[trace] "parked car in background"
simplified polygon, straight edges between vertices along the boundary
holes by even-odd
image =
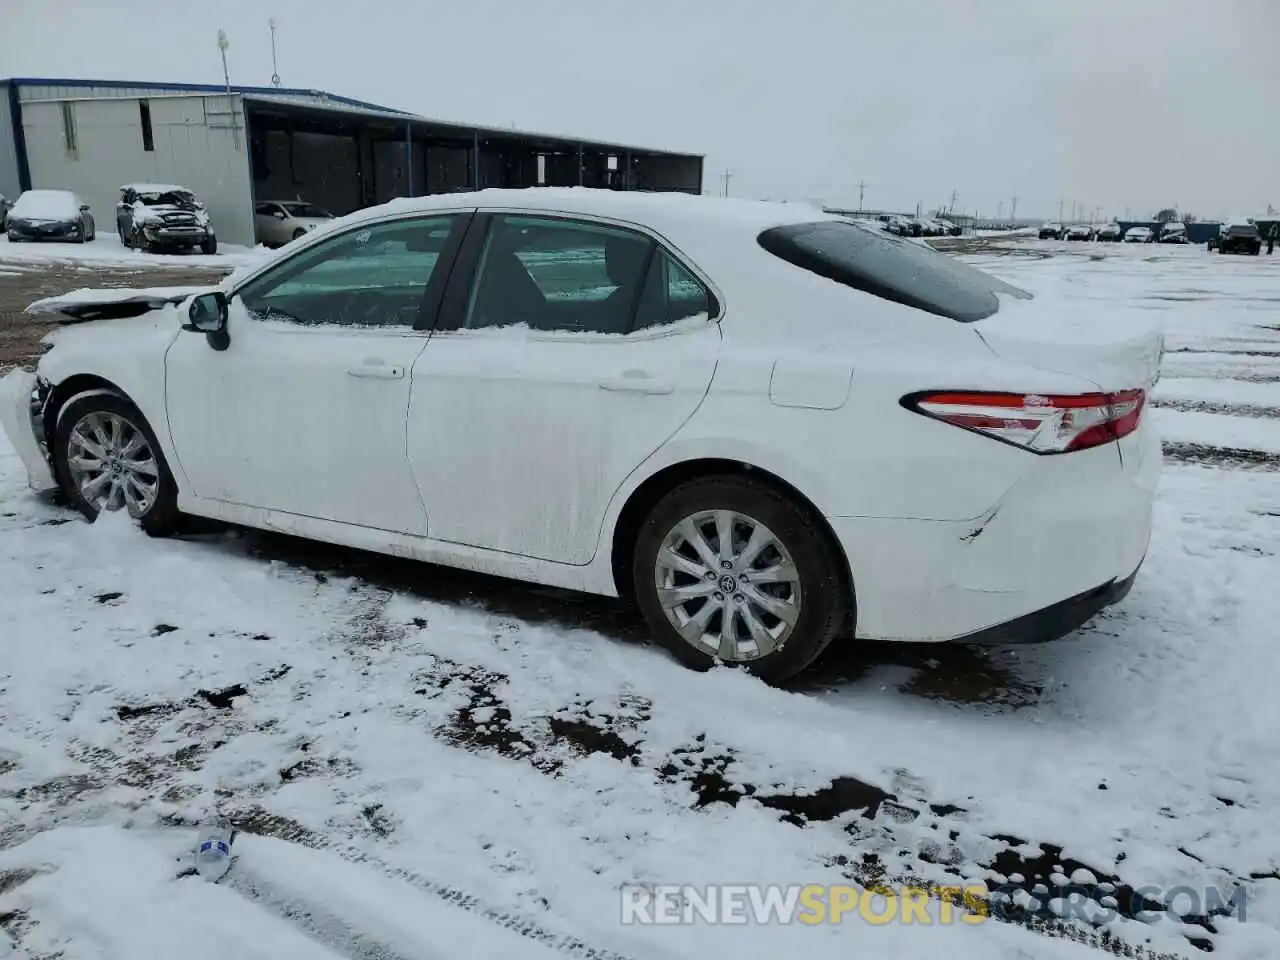
[[[1040,240],[1050,239],[1057,240],[1062,238],[1064,232],[1061,223],[1050,221],[1041,225],[1038,232],[1038,236]]]
[[[1113,222],[1102,225],[1097,231],[1096,238],[1101,241],[1112,242],[1116,242],[1121,240],[1123,236],[1123,231],[1118,223]]]
[[[888,219],[883,228],[891,234],[904,237],[912,235],[912,228],[911,221],[904,217],[900,216],[893,216]]]
[[[1094,231],[1092,226],[1087,224],[1076,224],[1067,229],[1065,239],[1069,241],[1089,241],[1093,239],[1094,235]]]
[[[122,185],[116,210],[117,228],[121,243],[125,246],[151,252],[158,252],[199,249],[204,254],[214,254],[217,250],[217,240],[205,206],[188,188],[176,185],[138,183]]]
[[[1163,244],[1187,244],[1189,240],[1186,225],[1180,222],[1169,222],[1162,225],[1156,241]]]
[[[949,236],[962,236],[962,229],[947,219],[942,219],[937,221],[943,231],[943,234]]]
[[[0,231],[4,230],[6,225],[8,212],[12,205],[12,203],[4,194],[0,193]]]
[[[96,236],[95,222],[88,205],[73,192],[61,190],[37,189],[23,192],[7,214],[5,228],[7,237],[11,242],[48,240],[81,243],[94,240]]]
[[[838,634],[903,641],[1045,640],[1063,634],[1127,593],[1147,550],[1162,452],[1146,403],[1163,351],[1158,327],[1135,323],[1099,325],[922,245],[795,203],[772,204],[674,195],[538,188],[430,196],[362,210],[210,288],[82,291],[34,306],[70,320],[33,372],[16,370],[0,383],[0,420],[36,489],[61,489],[84,514],[124,509],[157,535],[188,513],[560,587],[635,599],[654,637],[685,663],[701,670],[723,661],[779,682],[806,668]]]
[[[278,247],[302,237],[315,228],[335,219],[333,215],[319,206],[304,201],[264,201],[255,204],[255,230],[258,243],[271,247]]]
[[[1151,243],[1154,237],[1152,230],[1148,227],[1144,226],[1134,226],[1125,231],[1123,242],[1130,243]]]
[[[1231,253],[1242,253],[1256,255],[1260,253],[1262,245],[1260,232],[1254,223],[1242,218],[1227,221],[1223,224],[1217,237],[1209,241],[1208,248],[1224,254]]]

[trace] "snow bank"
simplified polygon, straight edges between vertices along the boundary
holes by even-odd
[[[274,252],[264,247],[247,248],[229,244],[219,244],[219,253],[211,256],[202,254],[155,254],[124,248],[115,234],[102,233],[100,228],[96,239],[83,244],[43,243],[36,242],[12,243],[0,235],[0,264],[15,265],[62,263],[89,263],[95,265],[125,265],[142,269],[168,267],[216,267],[229,268],[260,264]]]

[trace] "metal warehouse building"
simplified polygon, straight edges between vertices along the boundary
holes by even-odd
[[[0,192],[12,198],[26,188],[73,189],[90,205],[102,231],[113,231],[119,186],[136,182],[176,183],[190,188],[205,202],[221,241],[249,245],[254,242],[253,205],[264,200],[307,200],[340,215],[396,197],[495,187],[586,186],[630,190],[702,192],[703,157],[579,139],[435,121],[394,109],[313,90],[259,87],[21,78],[0,81]]]

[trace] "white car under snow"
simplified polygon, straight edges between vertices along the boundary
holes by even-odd
[[[84,291],[32,306],[66,321],[36,370],[5,378],[0,418],[37,489],[61,488],[86,515],[125,507],[155,534],[171,528],[181,512],[562,587],[636,598],[656,637],[691,667],[740,662],[773,682],[803,670],[839,632],[892,640],[1041,639],[1065,633],[1125,593],[1146,553],[1161,450],[1145,406],[1163,351],[1157,331],[1096,323],[926,248],[801,206],[608,191],[532,189],[406,199],[354,214],[210,290]]]

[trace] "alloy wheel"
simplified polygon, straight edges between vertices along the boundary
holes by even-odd
[[[747,662],[775,653],[787,640],[801,615],[801,576],[787,547],[768,527],[748,515],[728,510],[711,510],[692,514],[675,525],[664,538],[656,556],[654,573],[658,602],[670,623],[684,640],[702,652],[726,662]]]
[[[115,511],[124,508],[135,518],[143,517],[156,502],[160,484],[159,465],[146,437],[136,425],[117,413],[96,410],[81,417],[72,428],[68,439],[67,464],[72,484],[90,506],[97,510]]]

